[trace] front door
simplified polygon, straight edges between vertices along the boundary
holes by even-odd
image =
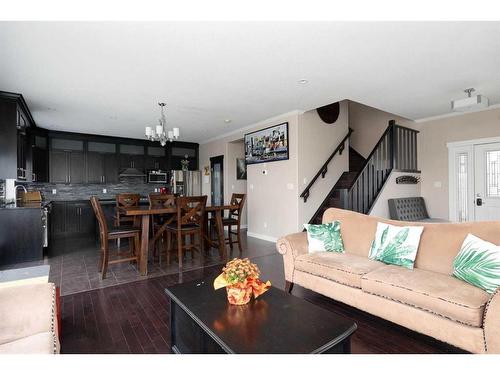
[[[211,170],[211,205],[224,205],[223,180],[223,155],[219,156],[210,158]]]
[[[486,144],[474,145],[474,183],[475,189],[474,193],[475,221],[500,220],[500,143],[490,143]]]

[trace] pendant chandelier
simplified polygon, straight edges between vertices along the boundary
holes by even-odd
[[[159,141],[162,146],[166,146],[165,145],[167,141],[172,142],[178,139],[180,134],[179,128],[175,128],[167,131],[166,126],[166,118],[164,112],[165,103],[162,102],[157,104],[160,106],[160,111],[161,115],[159,119],[159,124],[155,128],[148,126],[145,129],[145,134],[147,139],[151,141]]]

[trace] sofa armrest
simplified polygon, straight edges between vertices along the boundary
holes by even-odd
[[[489,353],[500,354],[500,288],[497,289],[488,302],[485,309],[483,321],[483,326],[486,352]]]
[[[288,235],[279,239],[276,244],[277,250],[279,253],[283,255],[285,273],[285,277],[287,281],[293,282],[294,261],[297,256],[302,254],[306,254],[308,251],[307,232],[300,232]]]
[[[54,346],[58,347],[56,312],[57,314],[55,285],[51,283],[43,284],[30,284],[0,289],[0,344],[6,343],[23,338],[44,332],[48,332],[52,334],[54,338]]]

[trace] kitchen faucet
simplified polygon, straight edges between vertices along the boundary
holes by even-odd
[[[25,195],[27,192],[27,190],[24,185],[16,185],[14,190],[15,194],[15,203],[17,207],[17,200],[18,202],[19,198],[17,198],[17,192],[19,187],[21,187],[24,191]]]

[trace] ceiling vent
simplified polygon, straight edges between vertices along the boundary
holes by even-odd
[[[472,93],[476,90],[473,88],[469,88],[464,90],[465,93],[467,93],[468,97],[463,99],[453,100],[451,103],[451,107],[452,111],[459,112],[467,112],[487,108],[489,104],[488,98],[482,95],[476,95],[472,96]]]

